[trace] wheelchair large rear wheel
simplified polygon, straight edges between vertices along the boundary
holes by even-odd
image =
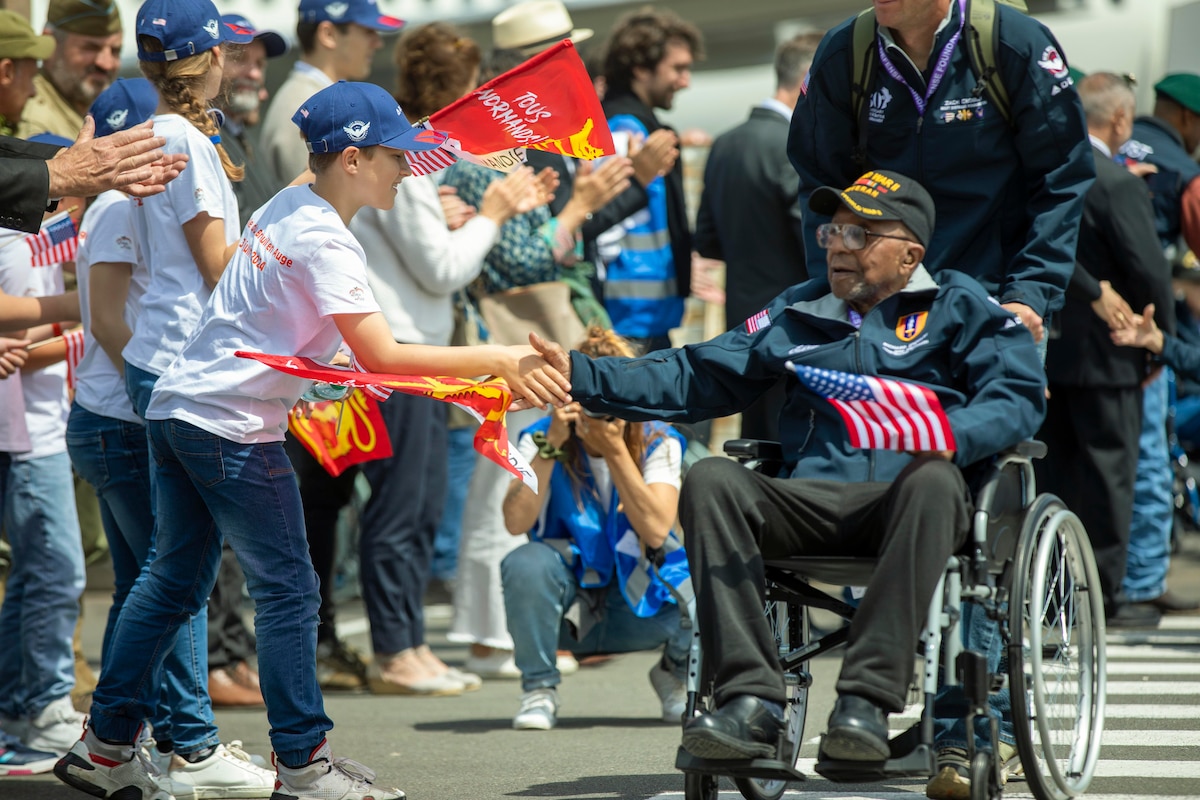
[[[785,738],[781,760],[794,769],[801,750],[806,719],[809,679],[806,661],[784,672],[786,697],[785,709]],[[807,606],[791,603],[781,599],[767,599],[764,612],[775,638],[778,652],[781,658],[810,640],[809,610]],[[788,781],[779,779],[737,778],[734,783],[746,800],[778,800],[787,789]]]
[[[1084,793],[1091,781],[1099,755],[1105,705],[1106,667],[1103,599],[1093,553],[1081,521],[1053,495],[1039,495],[1026,515],[1016,553],[1009,606],[1009,669],[1016,742],[1030,790],[1038,800],[1064,800]]]

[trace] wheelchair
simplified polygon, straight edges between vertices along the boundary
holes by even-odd
[[[858,783],[934,776],[936,767],[933,739],[934,696],[940,684],[960,686],[967,701],[967,730],[974,730],[974,716],[987,714],[989,694],[1009,687],[1017,748],[1030,791],[1040,800],[1063,800],[1083,794],[1090,784],[1099,757],[1106,693],[1105,617],[1095,558],[1081,521],[1055,496],[1035,493],[1032,460],[1045,456],[1045,445],[1031,440],[997,456],[978,485],[972,528],[964,548],[950,558],[930,604],[921,637],[913,690],[920,689],[921,720],[889,741],[890,758],[882,762],[818,760],[814,770],[831,781]],[[867,585],[875,559],[840,557],[799,557],[765,562],[765,614],[774,633],[786,686],[785,727],[775,758],[731,761],[696,758],[680,747],[675,766],[685,774],[685,800],[717,800],[720,776],[731,777],[745,800],[779,800],[790,782],[806,779],[799,767],[811,679],[807,663],[846,642],[848,626],[814,639],[809,610],[825,609],[848,621],[856,609],[812,584]],[[1003,647],[1000,672],[989,673],[985,655],[963,649],[960,619],[962,602],[976,603],[998,624]],[[991,719],[991,751],[968,744],[972,800],[994,800],[1002,795],[997,723]],[[693,601],[693,634],[688,673],[686,719],[713,710],[711,680],[705,676]],[[778,443],[733,439],[724,450],[750,468],[773,474],[783,463]]]

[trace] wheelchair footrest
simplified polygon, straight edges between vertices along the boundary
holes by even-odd
[[[877,782],[890,779],[915,777],[928,778],[934,774],[935,760],[932,749],[928,745],[918,744],[913,750],[904,755],[882,761],[845,761],[825,759],[819,759],[815,766],[815,771],[830,781],[845,783],[856,783]]]
[[[753,778],[792,781],[806,781],[806,775],[792,768],[784,762],[774,759],[759,758],[747,760],[721,760],[697,758],[680,747],[677,752],[675,768],[684,772],[694,772],[738,778]]]

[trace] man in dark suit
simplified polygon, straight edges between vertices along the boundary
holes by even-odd
[[[776,88],[774,94],[753,109],[747,121],[716,138],[708,157],[702,198],[696,225],[695,244],[700,256],[725,261],[726,327],[731,328],[745,321],[788,287],[807,279],[800,208],[797,202],[800,178],[788,161],[787,142],[791,116],[800,95],[803,82],[822,34],[809,33],[796,36],[780,45],[775,56]],[[784,394],[782,383],[763,395],[742,413],[742,437],[778,440],[778,416],[782,409]]]
[[[1127,603],[1121,590],[1126,564],[1141,421],[1142,385],[1150,370],[1146,351],[1114,346],[1109,331],[1133,324],[1130,306],[1140,309],[1154,302],[1158,326],[1174,331],[1170,271],[1158,242],[1150,197],[1142,181],[1114,162],[1112,156],[1130,136],[1135,107],[1134,94],[1123,78],[1110,73],[1093,73],[1078,84],[1094,152],[1096,181],[1086,194],[1074,272],[1067,291],[1065,306],[1057,319],[1058,336],[1051,335],[1046,364],[1050,396],[1046,420],[1039,436],[1050,447],[1047,458],[1037,463],[1038,488],[1055,493],[1082,518],[1095,552],[1109,627],[1132,627],[1157,624],[1159,613],[1151,607]]]

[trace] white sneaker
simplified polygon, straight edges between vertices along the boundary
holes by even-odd
[[[327,740],[313,752],[311,761],[302,767],[292,769],[276,761],[278,782],[273,795],[274,800],[405,800],[405,793],[397,789],[386,789],[372,785],[376,775],[372,770],[350,759],[333,757]]]
[[[80,738],[84,728],[85,716],[75,710],[69,694],[53,701],[42,710],[37,716],[30,720],[22,739],[23,745],[37,750],[50,751],[62,756],[66,754]]]
[[[274,790],[275,773],[255,765],[244,750],[219,745],[209,757],[193,764],[177,754],[172,758],[164,780],[159,781],[179,800],[206,800],[210,798],[268,798]]]
[[[153,767],[146,758],[139,743],[132,745],[111,745],[103,743],[89,729],[54,766],[54,774],[64,783],[96,797],[105,798],[139,798],[143,800],[172,800],[171,794],[157,782]]]
[[[486,679],[517,679],[521,677],[520,671],[516,666],[512,651],[506,650],[494,650],[490,655],[482,657],[469,655],[464,666],[464,670]]]
[[[661,719],[665,722],[677,724],[681,724],[686,707],[686,688],[684,682],[664,667],[660,661],[653,666],[649,673],[649,679],[661,703],[662,714]]]
[[[580,666],[578,661],[574,655],[568,652],[556,654],[556,668],[562,676],[570,675],[579,671]]]
[[[559,701],[556,688],[551,687],[536,689],[522,693],[520,709],[513,720],[513,727],[517,730],[550,730],[556,726]]]

